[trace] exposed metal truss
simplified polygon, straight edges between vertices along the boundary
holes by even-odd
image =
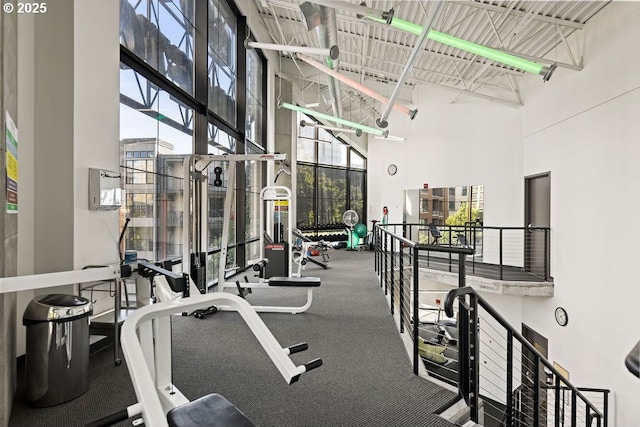
[[[452,36],[496,49],[547,66],[554,64],[568,72],[578,72],[582,69],[581,45],[570,41],[576,31],[582,31],[585,23],[606,5],[609,1],[523,1],[513,0],[459,1],[447,1],[433,25],[433,29]],[[465,97],[471,97],[512,106],[521,106],[523,102],[520,92],[522,70],[475,55],[429,39],[415,62],[412,72],[405,82],[405,87],[428,86],[452,91],[452,102]],[[336,9],[340,57],[339,71],[365,85],[376,84],[382,95],[388,96],[399,77],[418,39],[417,35],[396,29],[385,24],[361,19],[354,11]],[[308,32],[299,6],[304,0],[254,0],[262,22],[272,40],[292,42],[302,45],[318,47],[318,40],[314,32]],[[367,6],[382,11],[394,10],[394,17],[423,26],[434,11],[434,1],[418,1],[368,0]],[[367,102],[354,102],[354,92],[341,94],[344,111],[362,119],[367,125],[374,125],[375,118],[371,108],[381,111],[385,108],[363,94],[357,94]],[[297,73],[291,66],[280,72],[284,77],[319,86],[318,93],[325,89],[326,77],[321,78],[300,64],[291,56],[287,56],[289,63],[296,63]],[[354,108],[364,108],[360,115],[353,112]],[[358,5],[361,0],[342,0]],[[308,88],[307,93],[317,92]]]

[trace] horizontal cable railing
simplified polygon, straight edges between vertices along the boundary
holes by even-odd
[[[545,227],[504,227],[484,226],[473,222],[463,226],[447,225],[403,224],[401,228],[404,237],[419,244],[453,247],[472,247],[475,253],[468,260],[468,272],[473,275],[502,280],[533,280],[550,281],[550,229]],[[423,265],[428,268],[444,270],[452,272],[456,272],[457,257],[452,254],[429,250],[424,253]]]
[[[445,313],[451,317],[456,300],[460,320],[459,327],[460,340],[459,359],[468,361],[468,365],[460,368],[459,388],[471,410],[471,420],[480,424],[515,427],[570,426],[607,427],[608,390],[598,390],[601,403],[597,406],[585,395],[597,389],[577,389],[546,359],[471,287],[464,287],[450,291],[445,301]],[[468,337],[468,345],[462,345],[464,336]],[[463,313],[467,314],[467,322],[463,323]]]
[[[466,256],[472,254],[473,250],[467,247],[454,247],[427,245],[421,245],[408,239],[402,235],[402,225],[375,225],[374,230],[373,246],[375,253],[375,267],[380,279],[380,286],[389,297],[391,313],[398,316],[400,333],[409,335],[412,345],[413,372],[417,375],[421,364],[426,367],[431,376],[457,386],[458,346],[456,319],[445,319],[443,309],[420,303],[427,291],[419,289],[419,261],[427,251],[450,253],[456,256],[458,263],[457,268],[464,273],[460,275],[460,286],[464,286]],[[442,300],[447,292],[441,291]]]
[[[378,224],[374,226],[373,241],[375,268],[380,280],[380,285],[389,299],[391,312],[398,318],[400,331],[410,339],[414,373],[418,375],[425,367],[429,376],[457,387],[470,408],[471,420],[482,425],[506,427],[578,426],[595,427],[607,427],[609,391],[597,389],[578,389],[570,383],[523,337],[502,318],[490,305],[471,288],[466,286],[467,259],[482,259],[490,248],[496,246],[490,241],[503,242],[496,247],[511,248],[510,254],[528,239],[527,234],[538,230],[490,227],[463,227],[470,237],[474,231],[477,235],[468,239],[466,245],[422,243],[411,240],[419,230],[416,226],[405,224]],[[449,292],[446,287],[437,289],[433,283],[421,287],[420,272],[429,263],[444,260],[458,276],[458,289]],[[544,239],[548,241],[548,229],[541,229]],[[479,257],[469,240],[482,251]],[[452,236],[455,230],[451,227],[447,231]],[[504,255],[500,263],[506,267]]]

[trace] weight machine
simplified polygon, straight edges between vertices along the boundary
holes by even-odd
[[[223,310],[238,312],[288,384],[296,383],[301,375],[322,365],[322,359],[315,359],[303,365],[295,365],[289,355],[309,349],[305,342],[288,347],[282,347],[249,303],[240,297],[227,293],[219,292],[186,296],[193,285],[187,275],[176,274],[157,266],[145,265],[142,269],[148,269],[153,278],[159,302],[136,310],[125,322],[122,328],[122,347],[138,402],[122,410],[93,422],[89,425],[93,427],[110,425],[140,414],[146,426],[159,426],[192,427],[212,425],[237,426],[253,426],[252,422],[230,402],[220,395],[211,394],[190,402],[172,382],[171,325],[171,315],[201,310],[215,305]],[[174,298],[181,293],[185,298]]]
[[[226,272],[232,270],[227,268],[227,258],[232,205],[237,163],[248,161],[285,161],[286,155],[280,154],[214,155],[194,155],[186,156],[184,163],[184,200],[183,255],[182,272],[189,273],[186,269],[197,273],[195,278],[201,283],[202,263],[206,261],[208,229],[208,176],[206,172],[211,163],[217,161],[228,162],[226,191],[225,195],[218,277],[218,291],[222,292],[229,287],[237,288],[242,297],[252,290],[241,287],[239,280],[233,283],[227,281]],[[289,312],[293,314],[305,311],[311,306],[313,288],[320,286],[320,279],[311,277],[303,278],[292,277],[290,270],[292,232],[293,228],[291,216],[288,212],[291,195],[289,188],[278,186],[268,186],[261,190],[260,224],[261,230],[265,230],[265,204],[272,204],[277,216],[276,220],[278,241],[281,234],[280,226],[283,226],[281,219],[286,207],[288,225],[286,231],[287,238],[283,246],[281,241],[273,242],[273,251],[280,251],[284,258],[276,274],[269,274],[269,259],[265,253],[266,245],[264,233],[260,234],[260,258],[249,262],[253,269],[259,273],[258,283],[249,282],[245,275],[245,284],[253,288],[286,287],[307,287],[307,301],[304,305],[291,307],[283,306],[254,306],[255,310],[261,312]],[[222,168],[216,166],[215,171],[214,186],[222,186]],[[194,285],[190,292],[193,296],[198,292],[206,292],[206,284],[198,287]],[[194,208],[190,209],[192,199]]]

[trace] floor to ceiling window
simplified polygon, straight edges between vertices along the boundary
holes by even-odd
[[[307,126],[298,126],[297,151],[297,227],[303,230],[319,230],[335,228],[342,228],[342,214],[350,208],[358,213],[359,221],[366,224],[365,210],[366,170],[366,159],[332,132],[319,128]],[[315,120],[300,113],[296,122]]]
[[[120,134],[121,169],[126,200],[121,212],[121,221],[131,218],[123,250],[137,250],[138,257],[156,261],[181,258],[183,242],[182,231],[185,217],[184,204],[183,160],[188,154],[239,154],[263,152],[266,82],[264,57],[255,51],[246,51],[243,44],[237,42],[248,37],[246,23],[232,4],[224,0],[120,0],[121,81],[120,106],[121,127]],[[237,173],[230,182],[226,174],[227,162],[218,162],[225,170],[223,184],[217,187],[209,179],[208,192],[208,240],[197,258],[207,266],[206,277],[209,282],[217,277],[218,262],[215,258],[221,247],[222,223],[227,182],[234,186],[234,197],[230,213],[229,263],[245,264],[249,254],[245,246],[255,240],[255,225],[259,222],[258,211],[244,206],[255,206],[255,189],[263,186],[263,175],[253,163],[239,164]],[[247,212],[240,220],[235,213],[240,211]]]

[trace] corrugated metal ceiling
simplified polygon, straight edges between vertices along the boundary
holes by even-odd
[[[473,42],[504,51],[546,66],[557,63],[560,68],[581,69],[580,52],[573,52],[571,45],[567,40],[574,32],[581,31],[585,23],[606,5],[609,1],[446,1],[431,29]],[[360,19],[354,12],[341,9],[340,2],[336,2],[337,21],[340,56],[339,72],[367,86],[375,88],[385,96],[389,96],[404,68],[419,36],[386,25]],[[461,96],[469,96],[515,106],[523,105],[518,87],[522,71],[428,39],[405,82],[405,92],[416,85],[432,85],[456,92]],[[297,0],[254,0],[258,11],[271,40],[258,40],[265,42],[319,47],[316,31],[308,31]],[[367,2],[367,6],[383,11],[394,10],[394,17],[424,26],[437,6],[435,1],[398,1],[376,0]],[[371,124],[384,108],[380,103],[343,85],[341,93],[345,116],[357,109],[362,121]],[[293,64],[294,59],[284,54],[287,58],[279,72],[286,78],[296,79],[315,87],[308,91],[320,93],[325,90],[327,78],[309,70],[301,62]],[[359,5],[359,0],[344,0]]]

